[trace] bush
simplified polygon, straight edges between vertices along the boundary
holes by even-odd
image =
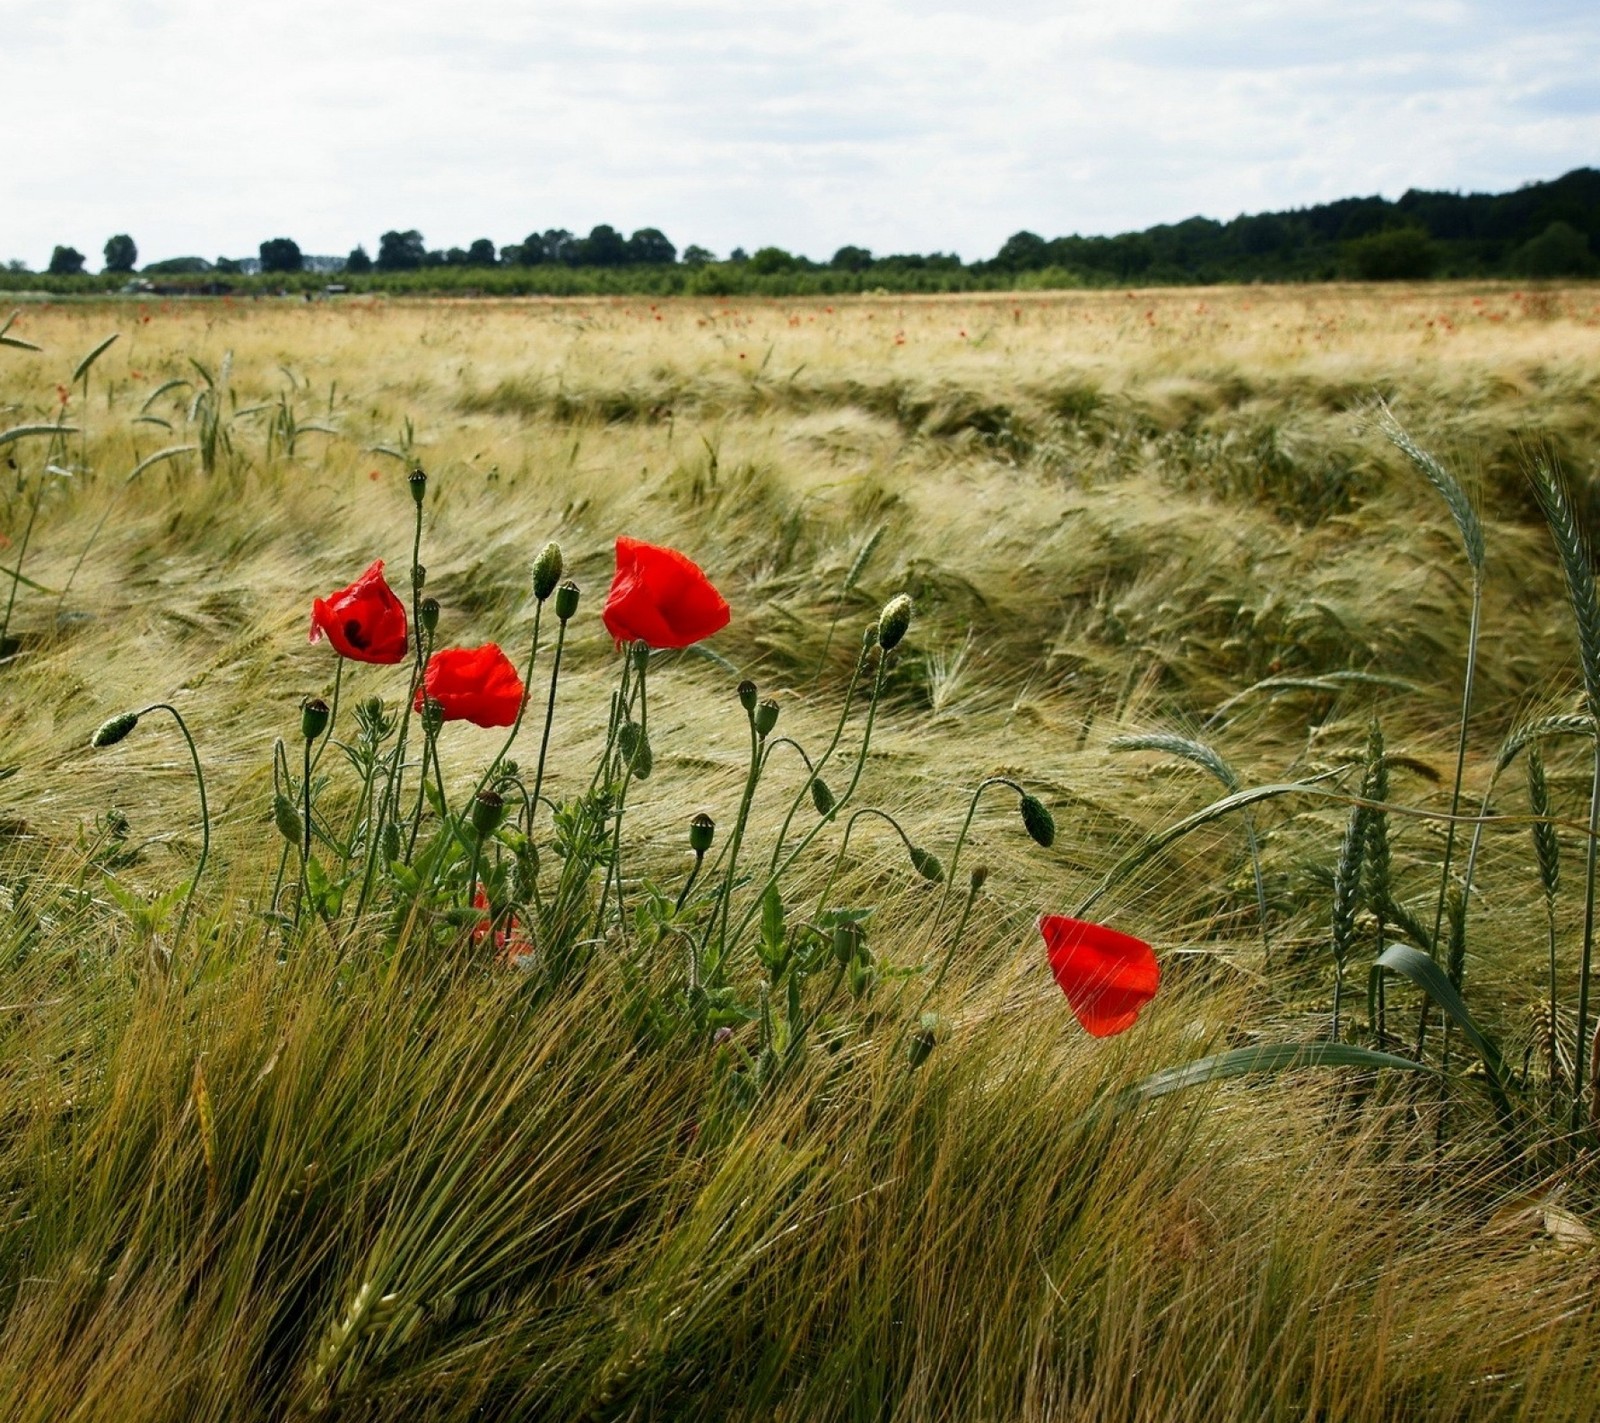
[[[1373,233],[1346,243],[1346,253],[1358,278],[1368,281],[1408,280],[1426,278],[1437,269],[1440,254],[1437,247],[1420,228],[1405,227]]]
[[[1594,270],[1595,262],[1588,237],[1566,222],[1554,221],[1547,226],[1542,233],[1526,242],[1513,253],[1509,265],[1516,274],[1535,278],[1586,275]]]

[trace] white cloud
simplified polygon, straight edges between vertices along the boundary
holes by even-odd
[[[1391,0],[1150,0],[1136,7],[1121,0],[794,0],[779,9],[705,0],[603,0],[564,9],[499,0],[452,8],[393,0],[302,0],[225,8],[193,0],[6,0],[9,136],[0,177],[0,254],[41,262],[59,241],[97,257],[110,232],[131,231],[146,259],[183,253],[244,255],[266,236],[293,235],[307,251],[342,252],[390,227],[419,227],[432,245],[516,241],[532,228],[659,225],[680,245],[780,245],[823,258],[841,244],[986,256],[1011,232],[1119,231],[1202,212],[1217,216],[1413,186],[1494,190],[1598,160],[1600,9],[1587,0]]]

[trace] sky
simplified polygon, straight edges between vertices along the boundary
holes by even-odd
[[[7,61],[0,138],[0,257],[42,267],[57,242],[78,247],[97,269],[107,236],[131,233],[145,262],[178,255],[253,256],[262,239],[289,235],[308,253],[341,255],[392,228],[420,230],[430,248],[516,242],[532,230],[659,227],[681,249],[777,246],[823,260],[847,242],[879,253],[953,251],[968,261],[992,255],[1012,232],[1110,234],[1201,214],[1218,218],[1407,188],[1497,192],[1600,162],[1600,4],[1595,0],[784,0],[584,0],[559,6],[528,0],[274,0],[0,0],[0,39]]]

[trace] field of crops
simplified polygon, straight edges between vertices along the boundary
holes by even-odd
[[[0,598],[0,1381],[0,1409],[13,1419],[454,1418],[1579,1418],[1593,1416],[1600,1194],[1588,1078],[1600,613],[1584,540],[1600,528],[1600,288],[1436,284],[796,301],[131,301],[25,305],[0,337]],[[1037,920],[1058,914],[1104,924],[1154,946],[1161,988],[1125,1032],[1091,1037],[1054,980]],[[683,551],[727,599],[727,626],[620,651],[602,616],[620,535]],[[438,600],[434,649],[500,644],[528,687],[523,719],[418,710],[423,596]],[[350,657],[306,636],[313,608],[381,558],[410,630],[398,657]],[[902,641],[878,627],[899,594],[914,610]]]

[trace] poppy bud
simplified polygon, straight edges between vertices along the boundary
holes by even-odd
[[[1032,795],[1023,794],[1020,801],[1020,809],[1024,825],[1029,835],[1042,847],[1049,848],[1053,843],[1056,833],[1056,826],[1052,815],[1045,805]]]
[[[111,746],[121,741],[137,726],[139,718],[137,713],[126,712],[110,719],[101,724],[91,737],[91,746],[98,749]]]
[[[411,493],[416,505],[420,508],[423,502],[427,488],[428,476],[422,468],[418,467],[412,470],[408,478],[408,482]]]
[[[575,614],[579,605],[580,589],[573,580],[567,580],[558,587],[555,597],[555,607],[558,618],[564,623],[570,620]]]
[[[276,827],[285,840],[297,845],[301,842],[303,831],[302,823],[293,802],[286,796],[280,793],[274,796],[273,809],[273,817]]]
[[[438,699],[424,696],[421,712],[421,722],[425,733],[430,736],[436,736],[442,727],[445,719],[445,708]]]
[[[920,847],[913,846],[910,850],[910,857],[914,867],[920,876],[935,884],[942,883],[944,879],[944,872],[941,864],[937,857]]]
[[[412,573],[413,589],[419,592],[425,585],[427,573],[426,567],[418,563],[413,566]]]
[[[504,813],[504,804],[503,797],[494,791],[486,789],[479,792],[475,797],[472,809],[472,822],[474,830],[481,839],[492,834],[499,825]]]
[[[854,998],[860,999],[868,993],[875,983],[876,974],[869,962],[857,962],[850,967],[850,990]]]
[[[647,670],[650,654],[650,645],[641,639],[635,639],[630,646],[630,654],[634,669],[641,673]]]
[[[738,683],[737,692],[740,703],[748,713],[753,713],[756,707],[758,698],[758,690],[756,684],[748,678]]]
[[[533,571],[533,587],[536,600],[542,604],[555,592],[563,570],[563,556],[559,545],[552,541],[547,544],[535,560]]]
[[[418,614],[425,634],[431,635],[437,629],[440,613],[440,605],[437,599],[430,596],[422,599],[418,607]]]
[[[329,724],[330,710],[328,703],[320,698],[306,698],[301,705],[301,728],[303,737],[309,742],[315,740],[323,734]]]
[[[836,800],[831,790],[821,778],[814,776],[810,783],[810,792],[813,803],[819,815],[827,815],[833,810]]]
[[[709,815],[702,812],[697,814],[691,819],[689,829],[689,839],[691,850],[697,855],[704,855],[712,846],[715,833],[715,823]]]
[[[921,1015],[918,1030],[911,1036],[908,1050],[909,1064],[914,1070],[925,1062],[942,1035],[943,1023],[936,1014],[930,1012]]]
[[[891,650],[901,642],[909,629],[913,610],[912,601],[908,595],[901,594],[888,601],[880,614],[877,626],[877,644],[886,652]]]
[[[779,707],[776,701],[767,698],[759,703],[754,714],[754,723],[758,735],[765,737],[773,730],[779,715]]]
[[[619,727],[618,742],[625,764],[631,767],[633,774],[642,780],[648,779],[653,767],[653,753],[646,733],[639,724],[629,721]]]
[[[847,965],[860,953],[864,945],[864,934],[859,924],[853,921],[843,921],[834,926],[832,947],[836,959],[842,965]]]
[[[971,893],[975,894],[981,890],[989,875],[988,866],[980,865],[971,870],[969,879]]]
[[[384,827],[381,846],[384,858],[387,863],[392,863],[399,860],[401,853],[401,836],[398,824],[390,820]]]

